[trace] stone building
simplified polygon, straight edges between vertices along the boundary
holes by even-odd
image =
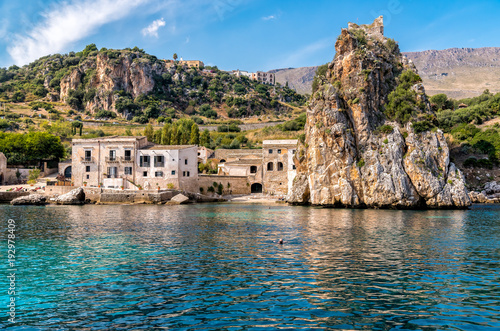
[[[275,74],[266,72],[256,71],[258,72],[252,73],[252,79],[264,84],[268,84],[273,85],[275,84]]]
[[[262,155],[263,175],[263,192],[265,193],[279,195],[286,195],[290,192],[296,172],[295,166],[293,162],[293,157],[296,151],[297,145],[297,140],[264,140],[263,143]]]
[[[183,65],[189,67],[193,67],[197,68],[204,67],[204,63],[202,61],[196,60],[182,60],[182,58],[179,62],[180,65]]]
[[[133,189],[140,186],[146,189],[165,188],[169,187],[191,191],[197,191],[197,147],[189,145],[170,146],[156,145],[149,143],[145,137],[129,137],[113,136],[104,138],[82,139],[73,139],[72,144],[72,179],[75,186],[89,186],[93,187],[102,186],[106,188],[124,188]]]

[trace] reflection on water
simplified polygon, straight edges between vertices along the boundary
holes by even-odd
[[[500,258],[500,206],[477,207],[468,211],[399,211],[328,209],[276,206],[214,204],[185,206],[78,206],[22,207],[0,206],[4,230],[8,218],[15,218],[21,240],[17,244],[19,300],[19,326],[24,325],[42,329],[153,329],[162,327],[169,329],[272,329],[276,328],[301,329],[377,329],[468,330],[500,328]],[[2,288],[0,295],[2,302],[7,302],[7,290]],[[0,324],[7,325],[6,315],[0,317]],[[5,275],[6,264],[1,263],[0,270]],[[277,245],[278,238],[284,238],[284,245]],[[5,257],[6,245],[2,245],[1,252]]]

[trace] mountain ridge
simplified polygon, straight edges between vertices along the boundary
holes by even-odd
[[[454,48],[440,50],[428,50],[417,52],[402,52],[413,61],[423,81],[429,95],[444,93],[453,98],[457,99],[479,95],[486,89],[496,92],[500,92],[500,47],[460,48]],[[276,83],[285,84],[287,83],[299,93],[310,94],[313,76],[318,66],[296,68],[276,69],[269,71],[276,73]]]

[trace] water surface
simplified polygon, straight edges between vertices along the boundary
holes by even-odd
[[[467,211],[412,211],[356,210],[234,204],[204,204],[184,206],[66,206],[26,207],[1,205],[2,239],[0,269],[2,280],[7,272],[6,255],[7,218],[15,219],[18,229],[17,256],[18,322],[14,325],[7,323],[6,308],[1,308],[0,328],[35,330],[120,330],[124,329],[229,330],[315,329],[434,330],[500,330],[500,206],[477,206]],[[1,307],[6,307],[8,281],[1,281],[0,286]],[[284,245],[276,244],[279,237],[284,239]]]

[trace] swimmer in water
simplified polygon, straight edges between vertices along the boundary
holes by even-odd
[[[283,239],[279,239],[278,242],[278,244],[283,245]]]

